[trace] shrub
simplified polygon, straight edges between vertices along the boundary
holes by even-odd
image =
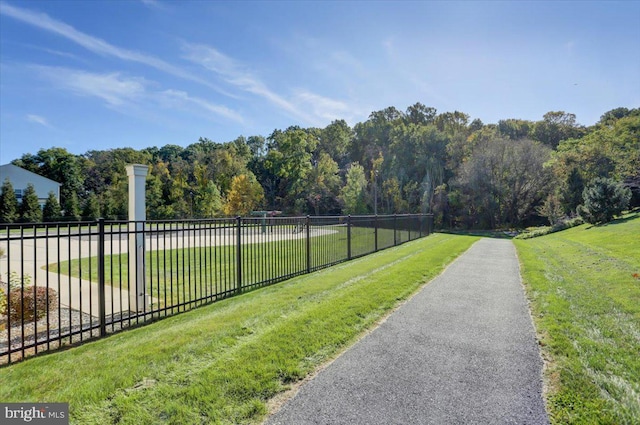
[[[561,219],[564,215],[564,209],[562,203],[560,199],[557,195],[551,194],[546,199],[541,206],[537,207],[536,210],[540,215],[548,219],[549,223],[553,226],[557,224]]]
[[[593,184],[585,188],[583,192],[583,198],[584,204],[579,207],[579,213],[586,221],[592,224],[605,223],[610,221],[628,207],[631,197],[631,193],[630,189],[615,181],[610,179],[600,178],[596,178]]]
[[[7,280],[5,284],[0,275],[0,316],[5,315],[7,311],[7,298],[6,291],[10,291],[13,289],[18,288],[24,284],[29,284],[31,280],[31,276],[27,274],[21,279],[17,272],[13,271],[7,274]],[[4,256],[4,250],[0,247],[0,258]]]
[[[57,307],[57,292],[50,288],[29,286],[29,287],[12,289],[9,293],[9,303],[8,310],[10,321],[34,321],[39,319],[45,315],[47,311],[47,300],[49,309],[53,309]]]
[[[1,287],[0,290],[0,316],[6,315],[7,299],[4,291]]]
[[[528,239],[545,235],[551,233],[552,227],[550,226],[542,226],[534,228],[528,228],[523,232],[517,235],[514,239]]]
[[[527,231],[522,233],[515,237],[515,239],[528,239],[545,235],[577,226],[583,224],[584,220],[580,217],[575,218],[566,220],[561,220],[552,226],[545,226],[532,229],[527,229]]]

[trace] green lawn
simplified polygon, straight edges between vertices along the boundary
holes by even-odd
[[[172,249],[155,249],[152,238],[145,255],[147,292],[155,301],[157,308],[185,303],[216,294],[230,293],[237,289],[237,249],[235,245]],[[295,276],[307,271],[306,242],[304,238],[268,242],[265,236],[264,242],[242,245],[242,288],[279,279],[283,276]],[[330,234],[310,237],[310,266],[312,270],[345,260],[348,252],[346,227],[329,226]],[[98,282],[98,260],[96,256],[49,265],[49,271]],[[105,255],[105,284],[121,289],[128,289],[128,254]],[[351,255],[355,257],[370,253],[375,249],[375,234],[372,228],[351,227]],[[378,229],[378,246],[381,250],[394,244],[394,230]],[[201,234],[196,231],[186,235],[203,241],[212,234],[205,229]],[[406,241],[409,236],[407,231],[396,231],[395,237],[398,242]],[[234,243],[234,237],[229,237],[229,243]],[[253,236],[260,240],[262,235]]]
[[[533,314],[546,362],[545,381],[547,388],[546,400],[552,423],[560,424],[640,424],[640,214],[636,213],[610,224],[596,227],[587,225],[533,239],[515,241],[522,266],[523,277],[532,306]]]
[[[132,424],[169,423],[178,424],[223,423],[258,423],[267,412],[267,401],[302,379],[356,340],[368,328],[438,273],[477,239],[473,237],[437,234],[350,262],[232,298],[74,348],[32,358],[0,369],[0,397],[1,401],[70,402],[72,422],[86,424]]]

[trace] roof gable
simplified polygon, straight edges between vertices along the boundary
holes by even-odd
[[[12,164],[6,164],[0,166],[0,185],[8,176],[11,181],[11,176],[19,176],[23,179],[31,181],[34,185],[41,184],[55,184],[61,187],[61,184],[51,179],[42,176]]]

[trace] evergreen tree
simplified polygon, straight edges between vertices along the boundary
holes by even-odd
[[[110,220],[114,220],[118,219],[117,211],[116,210],[116,206],[112,195],[110,191],[106,191],[102,197],[102,215],[105,219]],[[151,218],[156,218],[155,216]]]
[[[36,223],[42,221],[43,215],[35,189],[33,184],[29,183],[23,194],[22,201],[20,208],[20,220],[23,222]]]
[[[64,204],[64,217],[68,219],[78,221],[81,219],[80,214],[79,202],[76,193],[71,193],[68,197]]]
[[[85,203],[84,208],[82,214],[83,219],[88,220],[95,220],[101,217],[100,209],[100,204],[98,199],[95,193],[90,193]]]
[[[43,221],[47,222],[58,221],[61,217],[61,208],[59,203],[53,191],[51,191],[48,196],[43,209]]]
[[[582,194],[584,190],[584,181],[578,169],[574,167],[567,178],[566,184],[566,188],[563,195],[565,210],[571,213],[576,212],[577,208],[582,202]]]
[[[579,209],[580,215],[588,222],[592,224],[605,223],[611,221],[615,216],[619,215],[628,207],[631,197],[631,193],[630,189],[611,179],[601,178],[596,178],[593,184],[584,189],[583,196],[584,203]]]
[[[9,179],[7,177],[4,181],[0,190],[0,223],[12,223],[16,221],[18,217],[18,204],[14,189]]]

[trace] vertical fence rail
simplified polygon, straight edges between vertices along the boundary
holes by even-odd
[[[351,231],[352,233],[351,224],[351,215],[348,215],[347,218],[347,260],[351,260],[352,258],[352,238]]]
[[[397,244],[397,216],[395,213],[393,216],[393,227],[394,235],[393,239],[394,241],[393,245],[396,246]]]
[[[104,251],[105,243],[105,221],[102,217],[98,222],[98,243],[97,262],[99,305],[99,313],[100,335],[102,337],[106,336],[106,304],[105,281],[105,255]]]
[[[98,220],[91,222],[0,225],[0,247],[4,253],[0,260],[0,288],[7,307],[0,305],[0,364],[13,362],[37,353],[113,333],[136,324],[178,313],[255,288],[271,284],[382,250],[432,233],[433,217],[429,215],[374,215],[370,216],[243,217],[201,220],[180,220],[139,222]],[[130,239],[135,237],[140,243],[131,251]]]
[[[236,244],[236,272],[237,270],[236,279],[236,290],[239,294],[242,290],[242,239],[241,235],[242,231],[242,218],[237,216],[236,221],[236,237],[237,235]]]
[[[310,230],[311,225],[310,216],[307,215],[305,219],[306,238],[306,245],[305,243],[306,251],[306,272],[311,274],[311,228]]]
[[[375,246],[374,251],[377,252],[378,250],[378,215],[376,214],[374,218],[374,236]]]

